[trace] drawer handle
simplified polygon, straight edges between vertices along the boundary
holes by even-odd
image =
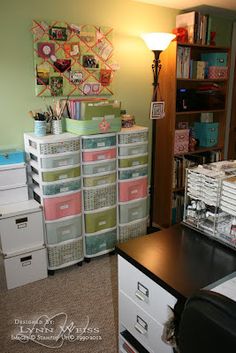
[[[142,293],[141,293],[137,290],[135,293],[136,296],[139,300],[144,301],[145,301],[145,299]]]
[[[143,329],[138,325],[140,324],[135,324],[134,327],[137,331],[143,335],[145,335],[147,331]]]

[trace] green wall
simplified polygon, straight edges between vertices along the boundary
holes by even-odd
[[[135,116],[136,123],[149,126],[149,108],[152,90],[152,79],[151,64],[154,56],[146,47],[143,41],[140,37],[140,33],[156,31],[171,32],[175,25],[175,16],[180,11],[172,9],[145,4],[128,0],[69,0],[65,1],[59,0],[23,0],[19,1],[9,0],[2,2],[0,9],[0,20],[2,37],[0,75],[0,120],[1,124],[0,135],[0,146],[17,145],[23,145],[23,132],[33,131],[33,121],[28,115],[28,111],[43,107],[48,100],[34,96],[34,85],[33,50],[32,44],[31,25],[33,19],[49,21],[58,20],[79,24],[90,24],[111,26],[114,30],[115,59],[120,64],[120,69],[116,74],[114,81],[114,97],[122,102],[122,107]]]

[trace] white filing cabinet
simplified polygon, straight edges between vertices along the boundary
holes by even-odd
[[[46,251],[44,243],[44,225],[42,211],[42,207],[34,200],[27,200],[27,201],[4,205],[0,206],[0,229],[1,251],[3,255],[6,276],[7,288],[9,289],[47,277],[47,264]]]
[[[145,348],[148,353],[172,353],[172,348],[162,341],[163,324],[168,320],[169,311],[169,307],[173,308],[177,300],[174,296],[169,293],[122,257],[118,255],[119,294],[119,352],[128,352],[133,349],[133,352],[139,352],[138,348],[132,349],[134,348],[131,342],[125,338],[127,334],[131,334],[135,340]]]

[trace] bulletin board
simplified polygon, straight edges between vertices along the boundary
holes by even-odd
[[[54,21],[50,23],[34,20],[32,25],[34,56],[35,76],[35,88],[36,96],[103,96],[112,95],[112,82],[116,66],[113,62],[113,46],[112,41],[113,29],[109,27],[88,25],[78,25],[70,23]]]

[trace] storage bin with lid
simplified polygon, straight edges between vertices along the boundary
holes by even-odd
[[[85,211],[89,211],[101,208],[106,207],[112,206],[116,204],[117,197],[116,190],[116,184],[112,184],[110,185],[103,186],[92,188],[84,188],[83,191],[84,209]]]
[[[107,184],[115,183],[116,181],[116,173],[111,173],[109,172],[108,174],[104,174],[96,176],[84,177],[83,180],[83,186],[86,187],[90,187],[99,186]]]
[[[53,221],[49,222],[46,222],[45,227],[46,225],[46,230],[47,244],[56,244],[62,242],[79,237],[82,235],[82,215],[77,215],[79,216],[74,216],[66,218],[67,219]]]
[[[95,162],[90,162],[85,164],[84,163],[82,167],[83,171],[83,174],[87,176],[87,175],[90,176],[94,174],[100,174],[115,171],[116,169],[116,160],[114,159],[112,160],[104,161],[93,163]]]
[[[118,173],[120,181],[121,180],[130,179],[148,175],[148,169],[147,165],[142,165],[137,167],[127,168],[119,169]]]
[[[118,151],[119,156],[129,156],[145,154],[148,152],[148,147],[147,142],[142,143],[129,145],[122,146],[124,145],[118,147]]]
[[[110,230],[109,230],[105,232],[104,231],[100,234],[94,235],[86,235],[85,233],[85,248],[86,253],[85,255],[89,257],[96,256],[99,254],[104,254],[112,250],[115,246],[117,242],[117,228],[114,229]]]
[[[148,154],[144,154],[146,155],[133,156],[119,157],[118,162],[119,168],[127,168],[142,165],[144,165],[148,163]]]
[[[111,147],[116,145],[116,135],[114,134],[103,134],[103,135],[98,137],[98,135],[90,137],[84,136],[82,136],[82,149],[94,149],[107,147]]]
[[[136,199],[143,198],[147,196],[147,188],[148,186],[147,177],[142,177],[136,179],[119,181],[119,201],[122,202],[130,201]]]
[[[46,198],[45,197],[43,201],[45,218],[46,221],[54,220],[74,215],[77,215],[81,213],[81,191],[73,193],[63,196]]]
[[[79,262],[83,260],[83,240],[81,236],[80,238],[71,240],[57,244],[58,245],[48,245],[47,247],[48,253],[48,257],[49,269],[52,270],[68,266]]]
[[[116,226],[116,205],[115,207],[111,207],[101,211],[99,211],[93,212],[95,211],[86,212],[84,217],[85,219],[85,232],[88,233],[95,233],[100,231],[104,229],[112,228]]]
[[[110,149],[96,150],[86,151],[82,152],[82,158],[83,162],[99,161],[103,160],[112,159],[116,158],[116,148],[108,148]]]
[[[122,224],[131,222],[136,220],[141,219],[147,216],[147,198],[142,199],[128,202],[122,203],[119,204],[119,223]]]

